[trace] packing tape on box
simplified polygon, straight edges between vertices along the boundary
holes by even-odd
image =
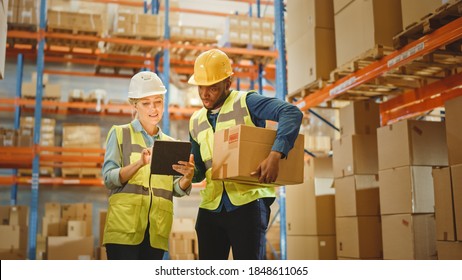
[[[94,15],[92,13],[90,16],[91,30],[94,31],[95,31],[96,27],[95,28],[94,17],[93,19]]]

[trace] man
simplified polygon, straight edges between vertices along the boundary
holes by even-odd
[[[276,138],[271,151],[266,159],[262,161],[253,175],[258,176],[260,183],[273,183],[277,180],[280,159],[287,157],[298,135],[303,115],[297,107],[281,100],[262,96],[255,92],[243,92],[230,90],[232,73],[231,62],[225,53],[217,49],[212,49],[201,54],[197,57],[194,67],[194,73],[189,80],[190,84],[198,86],[198,91],[204,107],[192,115],[190,122],[190,134],[196,169],[193,181],[198,182],[206,178],[206,187],[201,192],[201,201],[196,224],[196,228],[199,244],[199,259],[227,259],[231,247],[234,259],[265,259],[265,235],[270,216],[270,205],[275,201],[275,188],[220,181],[211,179],[211,173],[213,149],[213,133],[240,124],[265,128],[266,120],[270,120],[279,122]]]

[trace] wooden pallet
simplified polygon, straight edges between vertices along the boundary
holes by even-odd
[[[157,46],[144,46],[135,44],[133,44],[106,43],[105,48],[107,53],[117,54],[134,55],[141,55],[150,54],[153,56],[162,50],[162,48]],[[134,40],[155,41],[162,40],[162,38],[158,36],[147,37],[145,36],[139,36],[117,35],[112,35],[113,38],[118,38]]]
[[[91,53],[95,53],[98,48],[98,43],[100,42],[94,41],[89,41],[74,39],[47,38],[46,43],[46,47],[48,51],[54,46],[65,47],[69,48],[70,53],[76,48],[80,48],[91,49]],[[92,31],[83,31],[78,29],[78,27],[72,29],[52,28],[48,27],[48,31],[51,32],[68,34],[77,35],[83,35],[97,37],[101,35],[100,32]]]
[[[452,3],[447,3],[443,5],[432,13],[425,16],[419,21],[412,24],[406,27],[405,30],[393,37],[393,44],[395,49],[399,49],[413,41],[422,37],[425,35],[430,33],[437,29],[462,16],[462,0],[457,0]],[[458,45],[460,46],[460,42]]]
[[[318,79],[314,81],[299,89],[288,94],[287,97],[288,102],[292,103],[313,93],[321,89],[328,84],[328,81],[326,81],[322,79]]]
[[[15,38],[7,37],[7,44],[12,48],[16,46],[14,45],[29,45],[32,50],[34,50],[37,48],[37,44],[38,42],[36,38],[31,39],[29,38]],[[8,23],[8,30],[18,30],[23,31],[36,32],[37,30],[37,26],[35,25],[28,24]]]
[[[40,167],[40,172],[39,170],[40,176],[48,177],[52,177],[52,178],[56,177],[56,175],[54,171],[54,168],[50,167]],[[32,176],[32,169],[18,169],[18,175],[21,176]]]

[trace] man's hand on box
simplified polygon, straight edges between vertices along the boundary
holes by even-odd
[[[281,157],[281,153],[276,151],[271,151],[267,158],[261,162],[256,171],[253,172],[249,175],[254,176],[259,178],[259,183],[272,183],[276,181],[278,176],[279,168],[279,161]]]

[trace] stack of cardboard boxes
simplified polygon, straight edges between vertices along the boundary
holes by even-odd
[[[68,148],[90,148],[101,149],[101,129],[99,125],[95,124],[63,124],[63,137],[62,146]],[[97,178],[101,177],[101,167],[98,167],[99,160],[95,159],[96,160],[89,160],[86,162],[82,162],[78,163],[78,167],[71,167],[73,163],[63,164],[62,173],[63,177],[88,177]],[[68,156],[78,156],[99,157],[103,157],[100,153],[63,152],[63,155]]]
[[[46,251],[43,259],[56,260],[94,259],[94,239],[92,233],[92,204],[84,203],[71,204],[45,203],[45,214],[42,220],[42,237],[46,239]]]
[[[331,259],[336,259],[335,222],[335,203],[333,183],[332,158],[324,157],[326,158],[308,158],[305,162],[305,166],[304,171],[305,175],[303,184],[286,187],[286,198],[287,244],[287,255],[288,259],[318,259],[322,260]]]
[[[193,219],[183,218],[177,218],[173,220],[172,229],[169,240],[169,251],[170,259],[175,260],[194,260],[198,258],[198,244],[195,229],[195,222]]]
[[[292,0],[287,2],[287,8],[289,16],[287,18],[287,45],[288,67],[288,92],[292,93],[319,79],[327,80],[331,71],[335,69],[336,65],[333,2],[333,0]]]
[[[435,193],[435,209],[437,249],[438,259],[451,259],[458,260],[462,259],[462,150],[461,146],[462,140],[462,133],[460,127],[462,120],[462,114],[460,108],[462,108],[462,98],[460,97],[449,101],[445,103],[446,113],[446,134],[448,150],[449,167],[437,169],[433,169],[433,174]]]
[[[234,15],[226,18],[225,28],[224,33],[220,41],[220,45],[224,45],[228,44],[235,45],[251,45],[254,47],[269,48],[274,45],[274,37],[273,33],[274,27],[274,23],[272,20],[265,18],[254,18],[246,16]]]
[[[27,255],[28,217],[29,208],[26,206],[0,206],[0,260],[7,260],[9,259],[14,260],[26,259]]]
[[[354,102],[340,110],[341,139],[333,141],[333,171],[335,179],[335,201],[337,248],[337,255],[339,259],[382,259],[382,246],[378,178],[377,142],[376,129],[379,125],[379,107],[373,100]]]
[[[42,77],[42,83],[43,87],[42,92],[42,99],[49,99],[57,101],[61,99],[61,84],[53,84],[48,82],[48,74],[44,74]],[[24,82],[22,85],[22,92],[21,90],[22,97],[27,98],[36,99],[37,79],[37,73],[33,71],[32,76],[32,82]]]
[[[434,210],[434,192],[432,176],[432,167],[437,166],[447,166],[448,162],[444,123],[412,120],[404,120],[397,123],[382,127],[377,130],[378,141],[380,188],[380,200],[382,220],[382,227],[384,259],[436,259],[435,217]]]
[[[56,119],[43,118],[41,119],[40,138],[40,146],[49,147],[55,147],[55,135]],[[35,121],[34,117],[20,117],[20,131],[22,131],[23,137],[17,139],[22,141],[24,145],[28,143],[33,144],[33,132],[35,125]],[[40,175],[49,176],[54,176],[55,174],[53,167],[47,166],[40,166]],[[32,174],[32,169],[18,169],[19,174],[23,174],[28,175]],[[49,154],[53,152],[47,151],[42,151],[41,154]],[[48,164],[53,164],[52,162]]]
[[[15,25],[19,24],[22,26],[29,26],[35,29],[39,22],[39,13],[40,1],[32,0],[9,0],[8,18],[8,22]]]

